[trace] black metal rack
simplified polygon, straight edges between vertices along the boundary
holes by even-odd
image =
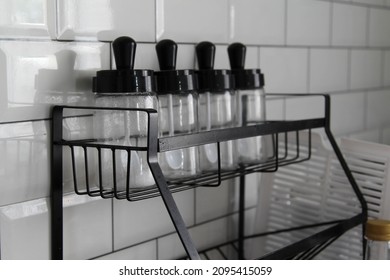
[[[223,129],[169,137],[158,137],[158,115],[156,110],[150,109],[145,109],[66,106],[54,106],[52,113],[52,133],[51,210],[52,259],[63,259],[63,157],[64,147],[68,147],[71,157],[75,192],[80,195],[98,196],[105,198],[126,199],[130,201],[140,200],[162,195],[161,196],[189,259],[199,259],[200,257],[171,193],[197,187],[218,187],[223,180],[239,177],[240,181],[238,238],[201,252],[206,258],[211,250],[216,250],[225,258],[222,247],[230,246],[237,252],[237,259],[244,259],[244,242],[249,239],[270,234],[276,234],[282,232],[317,227],[322,228],[317,233],[298,242],[261,257],[265,259],[308,259],[312,258],[324,249],[345,232],[360,224],[364,225],[367,215],[367,207],[366,202],[356,183],[330,130],[330,97],[326,95],[316,95],[324,97],[325,113],[324,118],[319,118],[291,121],[269,121],[259,124],[242,127]],[[275,172],[281,166],[310,160],[311,154],[311,129],[323,128],[361,206],[361,213],[347,219],[327,222],[287,229],[276,232],[268,232],[250,236],[244,236],[245,210],[245,175],[256,172]],[[63,140],[63,120],[67,118],[63,110],[79,111],[79,115],[90,116],[98,110],[138,112],[147,116],[148,122],[147,145],[143,147],[106,144],[100,139],[85,139]],[[158,153],[167,151],[214,143],[218,146],[218,169],[214,172],[206,172],[194,179],[167,181],[166,180],[158,162]],[[263,162],[251,165],[241,166],[235,170],[223,171],[220,166],[219,142],[263,135],[272,135],[273,151],[268,159]],[[127,179],[125,189],[118,189],[115,174],[115,163],[113,167],[113,181],[111,186],[104,186],[102,182],[102,174],[101,153],[106,152],[111,153],[114,163],[117,150],[127,154]],[[146,153],[149,167],[155,182],[155,186],[143,189],[133,189],[130,185],[130,160],[132,150]],[[88,177],[88,155],[93,152],[97,154],[99,179],[97,185],[91,187]],[[83,150],[85,182],[80,182],[76,175],[78,171],[76,167],[75,148]],[[299,131],[308,130],[308,146],[305,150],[299,146]],[[289,148],[288,138],[294,135],[295,149]],[[297,94],[293,96],[307,96],[303,94]]]

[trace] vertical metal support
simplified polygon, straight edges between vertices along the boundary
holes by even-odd
[[[238,224],[239,222],[238,229],[238,259],[243,261],[244,257],[244,240],[245,218],[245,175],[240,175],[239,184],[239,219]],[[248,96],[245,95],[241,97],[242,116],[241,114],[242,123],[242,127],[247,125],[247,110]],[[241,168],[244,170],[244,167]]]
[[[367,203],[356,182],[344,158],[330,129],[330,95],[324,95],[325,101],[325,126],[324,128],[328,138],[335,153],[343,169],[345,174],[353,189],[361,205],[362,209],[362,217],[363,215],[362,228],[363,257],[363,259],[365,255],[366,241],[364,237],[365,227],[365,223],[367,219],[367,212],[368,210]]]
[[[55,260],[63,259],[63,173],[62,175],[63,167],[63,147],[57,144],[63,139],[62,130],[63,108],[57,106],[53,108],[52,114],[51,141],[52,139],[51,160],[51,231],[51,258]]]
[[[245,220],[245,175],[242,175],[238,178],[240,178],[239,183],[239,209],[238,240],[238,259],[243,261],[244,257],[244,250]]]
[[[151,170],[157,186],[161,195],[166,208],[186,252],[189,258],[193,260],[200,260],[200,257],[183,219],[173,198],[172,194],[169,189],[159,164],[157,155],[158,149],[158,117],[157,113],[149,112],[148,117],[148,163]]]

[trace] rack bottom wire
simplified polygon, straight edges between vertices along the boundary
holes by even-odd
[[[285,259],[304,260],[313,259],[347,231],[361,224],[363,216],[359,214],[348,219],[319,223],[274,231],[266,232],[250,235],[244,237],[244,243],[250,243],[251,252],[250,253],[251,257],[245,259]],[[304,231],[307,230],[307,237],[294,243],[287,245],[280,249],[273,252],[268,252],[263,248],[257,252],[252,248],[256,248],[256,242],[259,243],[269,235],[282,235],[282,234],[294,231]],[[214,246],[203,250],[199,252],[202,259],[209,260],[218,259],[222,260],[233,259],[238,259],[239,253],[239,239],[237,238]]]
[[[109,146],[103,147],[92,140],[71,141],[62,145],[69,147],[72,169],[72,174],[74,189],[77,195],[88,195],[94,197],[99,196],[103,198],[107,198],[126,199],[130,201],[136,201],[155,197],[160,195],[159,191],[155,184],[141,188],[136,188],[132,187],[130,181],[131,175],[131,154],[134,152],[131,147]],[[195,178],[179,179],[167,181],[170,191],[173,193],[190,189],[197,187],[216,187],[220,186],[222,181],[257,172],[275,172],[279,167],[308,160],[311,158],[311,132],[309,128],[305,141],[305,145],[301,145],[300,135],[299,131],[292,132],[288,133],[274,134],[272,138],[272,152],[270,157],[264,161],[253,164],[240,165],[237,169],[231,170],[223,170],[219,167],[216,171],[203,172]],[[125,171],[125,186],[119,187],[115,163],[118,157],[125,158],[127,162],[124,167]],[[111,158],[108,168],[111,185],[103,183],[103,177],[108,174],[102,174],[104,169],[108,169],[101,160],[104,154],[108,154],[108,158]],[[92,183],[91,174],[91,159],[93,158],[99,162],[94,164],[95,172],[95,183]],[[137,152],[146,154],[145,150],[141,149]]]

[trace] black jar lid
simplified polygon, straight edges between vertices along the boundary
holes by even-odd
[[[263,88],[265,84],[264,77],[260,69],[244,69],[245,63],[246,50],[246,46],[240,43],[234,43],[228,46],[228,51],[229,59],[232,71],[235,78],[235,88],[239,90],[245,90]]]
[[[93,91],[97,93],[120,93],[143,92],[151,92],[155,91],[155,81],[154,72],[151,70],[133,70],[136,50],[136,42],[130,37],[123,36],[118,38],[113,41],[113,49],[117,70],[102,70],[97,72],[95,77],[93,77]]]
[[[155,72],[157,87],[157,94],[174,93],[178,93],[194,91],[198,90],[198,82],[197,77],[194,70],[176,70],[177,45],[173,40],[165,39],[156,44],[156,50],[160,68],[161,71]]]
[[[234,89],[234,78],[229,70],[214,70],[215,50],[215,45],[210,42],[204,41],[199,43],[196,47],[196,52],[198,63],[199,70],[196,72],[198,76],[199,92],[206,92],[204,91],[216,92],[226,90],[230,90]]]

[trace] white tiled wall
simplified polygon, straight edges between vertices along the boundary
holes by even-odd
[[[310,93],[329,92],[332,97],[332,129],[337,136],[349,136],[376,141],[388,141],[390,118],[388,106],[390,97],[390,0],[186,0],[0,0],[0,258],[5,259],[50,259],[49,203],[50,183],[50,109],[53,104],[88,104],[92,101],[91,78],[97,70],[115,67],[108,42],[120,35],[128,35],[138,41],[135,68],[159,69],[154,47],[156,42],[167,37],[179,43],[178,68],[195,68],[194,47],[199,41],[208,40],[217,43],[216,68],[229,68],[226,49],[229,43],[239,41],[248,45],[246,67],[251,68],[261,67],[266,77],[266,91],[270,93]],[[169,258],[178,256],[183,253],[160,198],[133,203],[121,201],[83,198],[70,193],[64,197],[65,258],[99,258],[103,259],[124,258]],[[226,240],[235,222],[237,188],[231,182],[215,189],[200,189],[183,192],[174,196],[197,243],[202,246]],[[323,113],[322,105],[315,98],[274,99],[267,103],[267,116],[273,119],[298,118],[316,116]],[[256,205],[257,181],[255,176],[248,180],[248,208]]]

